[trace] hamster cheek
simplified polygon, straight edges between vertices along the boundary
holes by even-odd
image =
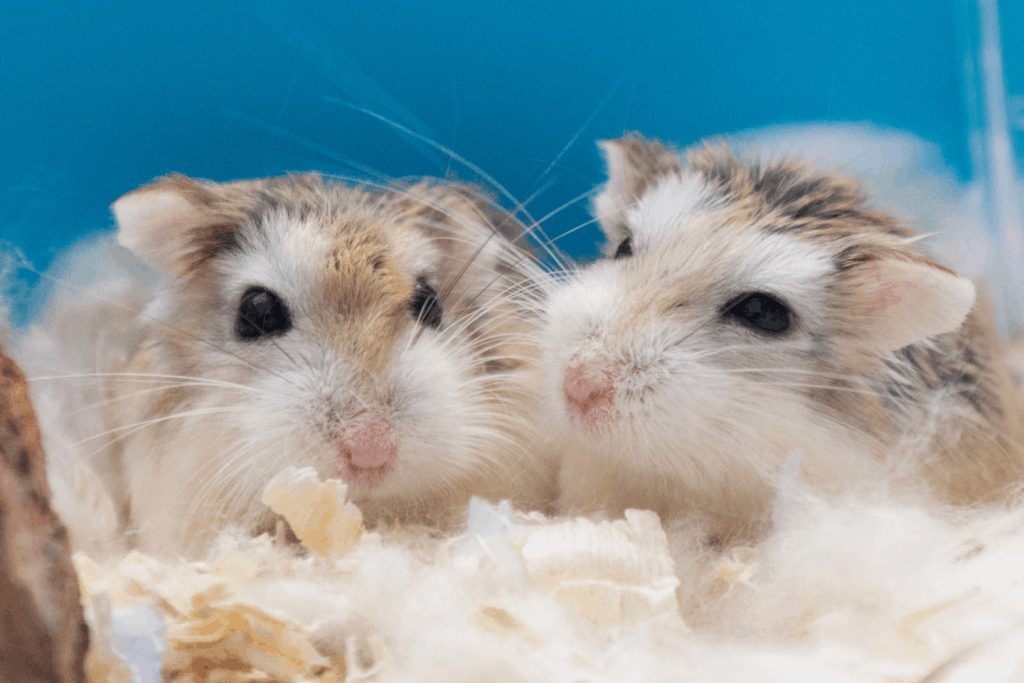
[[[319,442],[317,426],[327,422],[331,413],[328,402],[322,398],[323,394],[311,389],[308,377],[302,377],[300,373],[294,373],[294,377],[289,377],[289,373],[282,373],[283,378],[271,377],[255,385],[246,400],[247,408],[231,416],[240,442],[246,444],[249,449],[261,455],[252,462],[258,464],[261,476],[266,476],[268,480],[287,466],[315,466],[318,471],[322,470],[315,455],[316,446]]]
[[[493,437],[491,424],[496,417],[485,396],[486,378],[474,377],[470,370],[479,361],[460,353],[457,346],[430,334],[422,334],[413,344],[403,341],[399,343],[389,383],[389,393],[394,414],[393,426],[399,449],[395,470],[387,483],[387,491],[413,496],[452,486],[461,478],[480,469],[487,455],[486,441]]]
[[[268,481],[285,467],[314,467],[321,477],[336,477],[336,437],[341,421],[353,404],[353,384],[343,365],[328,352],[314,347],[289,349],[292,358],[302,358],[301,363],[281,362],[273,357],[262,359],[261,367],[265,370],[250,382],[250,389],[224,406],[231,409],[226,414],[240,449],[244,448],[254,456],[246,461],[252,475]]]

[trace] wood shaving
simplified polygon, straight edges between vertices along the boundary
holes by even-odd
[[[666,535],[655,512],[627,509],[624,520],[593,522],[583,519],[558,524],[527,527],[521,551],[528,573],[535,585],[551,592],[558,600],[569,605],[580,615],[597,626],[606,626],[655,618],[681,622],[676,601],[676,589],[679,585],[668,549]]]
[[[338,558],[354,546],[364,531],[361,512],[353,503],[344,502],[348,487],[337,479],[320,482],[313,468],[287,468],[271,481],[264,490],[261,500],[286,519],[303,545],[328,558]]]

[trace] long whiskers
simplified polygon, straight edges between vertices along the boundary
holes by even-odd
[[[233,413],[244,412],[244,407],[240,406],[227,407],[207,408],[180,412],[113,428],[78,441],[68,445],[65,450],[120,432],[124,432],[110,441],[105,447],[124,439],[141,430],[152,425],[184,418],[226,413]],[[89,455],[85,459],[91,458],[104,449],[100,448]]]
[[[204,385],[238,389],[262,393],[271,393],[256,388],[232,382],[199,377],[150,373],[129,373],[112,372],[108,373],[75,373],[59,375],[32,377],[26,380],[30,382],[75,379],[112,379],[118,381],[156,383],[160,381],[181,381],[188,384]]]
[[[180,382],[156,387],[129,392],[113,398],[106,399],[102,401],[84,405],[69,413],[69,417],[83,412],[127,401],[136,399],[140,397],[155,393],[197,386],[212,386],[202,382]],[[268,392],[237,385],[237,388],[267,395],[276,395]]]
[[[521,203],[501,184],[489,174],[479,167],[455,152],[409,128],[377,113],[365,108],[338,98],[326,97],[327,101],[355,110],[377,119],[399,130],[420,140],[444,153],[482,177],[505,197],[514,204],[517,212],[521,212],[528,218],[528,222],[532,225],[536,225],[536,222]],[[542,242],[546,252],[557,264],[562,265],[559,256],[552,250],[546,247],[546,242]],[[544,241],[549,241],[545,234]]]

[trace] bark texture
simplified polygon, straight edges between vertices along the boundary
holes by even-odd
[[[65,528],[50,507],[50,496],[38,424],[30,404],[24,375],[13,361],[0,350],[0,682],[41,682],[78,683],[85,680],[84,661],[88,640],[77,578],[71,560],[68,536]]]

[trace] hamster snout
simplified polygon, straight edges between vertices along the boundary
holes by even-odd
[[[382,417],[368,417],[364,416],[353,420],[342,430],[338,440],[338,456],[339,462],[338,473],[347,483],[360,483],[371,487],[379,484],[382,479],[394,469],[393,465],[398,450],[392,432],[391,424]]]
[[[548,298],[543,336],[547,425],[552,449],[561,453],[560,506],[565,513],[600,511],[617,514],[630,507],[653,509],[664,518],[698,514],[724,540],[752,533],[767,517],[783,460],[796,448],[803,452],[800,480],[822,491],[836,491],[902,476],[912,489],[923,479],[942,500],[957,502],[988,500],[1013,486],[1023,471],[1016,405],[990,318],[970,282],[919,254],[914,234],[890,216],[869,206],[857,182],[792,159],[768,163],[736,159],[724,145],[697,147],[685,155],[637,135],[602,143],[610,178],[593,204],[606,239],[604,257],[563,277]]]
[[[566,372],[563,387],[567,407],[571,416],[585,426],[592,428],[608,420],[613,419],[618,371],[608,360],[599,357],[588,361],[577,358],[571,362]]]

